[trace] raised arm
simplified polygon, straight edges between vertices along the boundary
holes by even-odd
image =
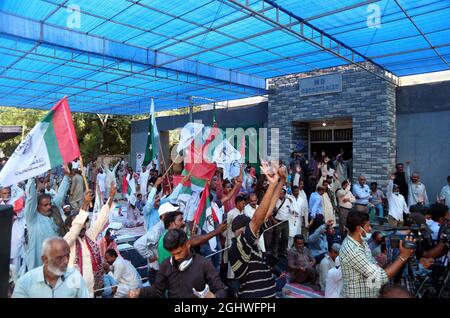
[[[93,196],[92,192],[86,190],[83,203],[81,208],[78,214],[72,222],[69,232],[65,234],[64,238],[70,246],[73,246],[79,236],[79,234],[89,216],[89,214],[87,211],[92,200]]]
[[[71,248],[74,245],[86,221],[89,216],[89,213],[84,210],[82,208],[77,215],[73,221],[69,231],[65,234],[64,238]]]
[[[279,174],[280,180],[277,184],[273,195],[264,221],[267,221],[272,215],[274,211],[277,202],[279,198],[279,194],[282,189],[283,186],[286,182],[287,176],[287,172],[285,168],[283,171],[279,171],[283,169],[279,169],[278,176]]]
[[[26,198],[24,211],[26,218],[26,223],[29,225],[33,223],[36,219],[37,213],[37,202],[36,183],[34,178],[30,178],[27,183],[26,186]]]
[[[210,232],[205,234],[192,237],[189,242],[192,247],[194,247],[202,245],[209,241],[212,238],[224,232],[227,228],[227,223],[225,222],[219,225],[216,229]]]
[[[223,204],[224,204],[228,201],[233,198],[236,192],[241,188],[242,184],[242,177],[236,177],[235,180],[235,184],[231,191],[226,195],[222,197],[221,202]]]
[[[261,225],[263,224],[268,213],[268,210],[271,204],[273,196],[277,187],[278,183],[280,177],[276,171],[271,171],[271,168],[267,162],[263,162],[261,166],[262,172],[266,174],[268,182],[269,182],[269,186],[260,204],[256,210],[250,222],[250,228],[255,235],[259,232]]]
[[[408,185],[412,183],[411,178],[411,171],[410,166],[410,162],[409,160],[405,162],[406,167],[405,172],[406,182],[407,180]],[[406,198],[405,198],[406,200],[408,199]]]
[[[189,180],[189,176],[184,176],[181,182],[175,187],[170,195],[162,199],[161,200],[160,205],[164,204],[164,203],[172,201],[176,201],[182,188],[184,183]],[[159,179],[161,179],[161,183],[163,180],[163,178],[161,177],[155,182],[155,186],[157,184]]]
[[[113,182],[111,185],[109,199],[108,197],[108,202],[102,207],[98,216],[93,225],[86,231],[86,235],[90,238],[95,241],[97,237],[104,227],[106,223],[108,220],[109,214],[111,210],[112,204],[114,200],[114,197],[117,191],[117,187]]]
[[[59,188],[58,189],[57,193],[53,200],[53,204],[60,208],[69,189],[70,184],[69,182],[69,178],[70,172],[67,166],[68,165],[64,165],[64,177]]]
[[[429,200],[427,194],[425,186],[424,189],[424,204],[427,205],[429,204]]]
[[[391,195],[392,197],[393,191],[393,183],[395,178],[395,174],[391,174],[390,177],[390,179],[387,185],[386,192],[387,197],[388,199]]]
[[[120,160],[119,160],[114,167],[112,172],[114,175],[115,176],[116,171],[118,167],[120,164]]]

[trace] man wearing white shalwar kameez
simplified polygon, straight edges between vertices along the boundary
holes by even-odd
[[[113,168],[112,170],[102,165],[104,171],[106,175],[105,188],[106,193],[109,193],[111,183],[113,183],[116,185],[117,185],[116,178],[116,171],[120,163],[120,159]]]
[[[307,197],[303,189],[303,181],[298,182],[301,187],[293,186],[292,191],[292,195],[289,196],[293,204],[293,209],[295,213],[290,215],[289,222],[289,235],[288,248],[291,248],[293,244],[295,235],[300,234],[307,233],[308,231],[304,231],[303,229],[308,227],[308,202]]]
[[[141,193],[144,200],[145,201],[146,201],[147,195],[147,191],[149,178],[150,170],[148,166],[142,166],[142,170],[139,176],[140,193]],[[152,163],[148,164],[151,165],[151,164]]]
[[[103,198],[105,198],[107,193],[106,190],[106,175],[103,171],[103,169],[99,168],[97,176],[96,183],[98,186]]]

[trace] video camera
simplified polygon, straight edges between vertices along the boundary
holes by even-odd
[[[442,243],[446,244],[450,244],[450,222],[445,222],[447,223],[443,225],[440,235],[440,239]]]
[[[416,240],[416,242],[409,241],[403,240],[403,247],[410,249],[416,249],[426,240],[428,240],[428,227],[425,225],[411,224],[410,226],[400,227],[394,227],[386,229],[386,231],[404,231],[409,230],[410,232],[405,236]],[[395,233],[390,237],[390,242],[391,248],[399,248],[400,244],[400,240],[406,235]]]

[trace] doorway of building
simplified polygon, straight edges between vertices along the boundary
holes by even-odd
[[[314,152],[318,155],[320,156],[321,152],[325,151],[326,155],[331,159],[334,160],[339,153],[340,153],[341,149],[344,150],[344,155],[342,159],[347,160],[351,159],[352,155],[352,143],[350,142],[343,142],[345,143],[338,142],[320,143],[316,143],[312,142],[310,148],[311,146],[311,156],[312,156]]]

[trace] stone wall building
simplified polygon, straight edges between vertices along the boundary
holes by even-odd
[[[375,181],[384,187],[387,182],[388,173],[394,169],[396,157],[396,89],[394,84],[371,73],[354,66],[349,66],[322,70],[318,73],[312,72],[274,78],[269,80],[268,116],[268,128],[278,128],[281,138],[279,146],[279,156],[283,161],[288,162],[290,153],[296,149],[296,145],[300,140],[305,146],[304,153],[311,153],[311,145],[308,134],[312,126],[317,126],[317,122],[334,122],[339,128],[339,123],[346,123],[351,125],[352,131],[352,146],[353,176],[364,174],[368,181]],[[342,91],[301,97],[299,89],[300,78],[337,73],[342,74]],[[276,155],[276,148],[269,143],[269,151],[273,151],[272,155]]]

